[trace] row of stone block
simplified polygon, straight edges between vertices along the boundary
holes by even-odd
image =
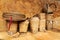
[[[46,17],[47,15],[44,13],[40,13],[38,17],[35,17],[37,16],[30,18],[28,21],[28,19],[20,23],[19,24],[19,32],[27,32],[28,31],[28,27],[31,27],[30,28],[32,33],[35,33],[39,31],[45,31],[47,26],[47,29],[51,29],[52,27],[52,15],[50,14],[48,14],[47,20]],[[14,33],[18,32],[17,31],[17,27],[18,23],[16,22],[14,23],[12,23],[12,24],[9,31],[13,32]],[[7,28],[8,30],[7,24],[9,24],[9,22],[4,21],[3,25],[4,23],[4,26],[2,25],[4,29],[3,30],[0,28],[0,31],[4,31],[7,30],[8,32]],[[31,26],[29,26],[29,25],[30,25]],[[4,27],[5,27],[6,28],[4,28]]]

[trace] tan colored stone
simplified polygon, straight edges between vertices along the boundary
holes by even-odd
[[[40,31],[42,32],[46,30],[45,27],[46,29],[46,21],[47,20],[44,19],[40,20],[39,32]]]
[[[34,17],[30,19],[30,25],[32,32],[33,33],[37,33],[38,32],[39,22],[39,18],[38,17]]]
[[[60,17],[56,17],[55,19],[54,17],[53,24],[53,28],[60,30]]]
[[[53,14],[47,14],[47,29],[50,30],[52,29],[53,25]]]
[[[19,32],[27,32],[29,23],[29,20],[27,20],[19,24]]]
[[[47,20],[53,20],[53,14],[47,14]]]
[[[17,32],[17,23],[15,22],[12,23],[10,27],[10,29],[8,29],[9,23],[8,21],[6,25],[7,26],[7,30],[10,34],[10,32],[14,34],[15,33]]]
[[[40,13],[39,16],[40,19],[45,19],[46,18],[45,15],[47,14],[43,13]]]
[[[3,14],[0,10],[0,31],[6,31],[7,30],[6,25],[6,21],[3,19],[2,14]]]

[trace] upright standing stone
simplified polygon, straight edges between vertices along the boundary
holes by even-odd
[[[40,19],[40,23],[39,30],[40,31],[42,32],[46,30],[45,27],[46,29],[46,20],[45,13],[40,13],[39,15]]]
[[[47,14],[47,29],[50,30],[53,28],[53,14]]]
[[[25,20],[25,21],[19,24],[19,32],[27,32],[29,23],[29,20]]]
[[[6,22],[6,21],[2,19],[1,21],[0,19],[0,32],[7,31]]]
[[[39,18],[38,17],[34,17],[30,19],[30,25],[32,32],[33,33],[37,33],[38,32],[39,22]]]
[[[13,34],[17,32],[17,22],[12,22],[11,27],[10,25],[10,29],[8,29],[9,25],[9,22],[7,22],[6,25],[8,30],[7,31],[11,34],[12,33]]]

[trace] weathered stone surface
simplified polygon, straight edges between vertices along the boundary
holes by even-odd
[[[13,22],[10,26],[10,29],[9,27],[9,23],[11,22],[6,22],[7,32],[9,32],[9,34],[12,33],[13,34],[17,32],[17,22]]]
[[[55,19],[54,17],[53,24],[53,28],[60,30],[60,17],[56,17]]]
[[[34,17],[30,19],[30,26],[32,33],[37,33],[38,32],[39,24],[39,18],[38,17]]]
[[[19,24],[19,32],[24,32],[22,33],[27,32],[29,23],[29,20],[25,20],[25,21]]]

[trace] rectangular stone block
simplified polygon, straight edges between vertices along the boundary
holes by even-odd
[[[19,24],[19,32],[27,32],[28,28],[29,22],[30,21],[26,20],[25,21]]]
[[[6,25],[6,21],[4,20],[2,15],[4,14],[0,11],[0,32],[6,31],[7,30]]]
[[[13,22],[11,25],[9,30],[8,31],[9,22],[6,23],[7,29],[7,31],[14,33],[18,32],[17,31],[17,22]]]
[[[48,30],[52,30],[53,24],[53,14],[47,14],[47,28]]]
[[[45,27],[46,29],[46,21],[47,20],[44,19],[40,20],[39,32],[40,31],[42,32],[46,30]]]
[[[30,19],[30,26],[32,33],[37,33],[38,32],[39,22],[39,18],[38,17],[34,17]]]
[[[46,14],[44,13],[40,13],[39,16],[40,19],[46,19]]]

